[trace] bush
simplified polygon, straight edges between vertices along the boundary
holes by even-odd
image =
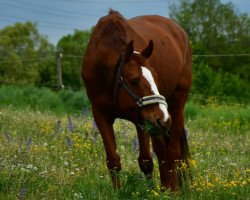
[[[66,110],[70,112],[77,111],[79,112],[80,111],[85,107],[85,108],[89,108],[90,106],[90,104],[87,96],[85,91],[78,91],[66,90],[62,90],[59,92],[59,96],[62,100],[65,105],[67,105],[67,106]]]
[[[248,81],[242,79],[241,80],[239,76],[228,73],[224,73],[221,71],[215,71],[211,69],[208,65],[204,64],[196,64],[193,68],[193,82],[192,93],[201,95],[206,96],[232,97],[234,97],[238,99],[249,98],[250,98],[250,88],[248,87],[249,83]]]

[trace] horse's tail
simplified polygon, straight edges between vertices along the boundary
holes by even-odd
[[[189,162],[190,156],[188,142],[188,133],[187,129],[184,128],[184,131],[180,138],[181,154],[181,159],[188,164]]]
[[[188,133],[187,129],[184,128],[183,133],[180,138],[181,153],[181,157],[182,161],[186,167],[182,168],[179,175],[180,180],[180,184],[181,188],[186,187],[184,186],[191,182],[192,182],[192,176],[190,170],[190,156],[188,142]]]

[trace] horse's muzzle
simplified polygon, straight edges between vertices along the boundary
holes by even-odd
[[[171,117],[169,117],[167,121],[163,121],[163,119],[159,118],[157,118],[153,120],[146,120],[144,123],[142,127],[145,132],[150,136],[157,136],[165,134],[169,135],[168,134],[171,124]]]
[[[171,119],[170,115],[168,119],[165,123],[161,118],[156,119],[156,124],[155,122],[157,129],[161,130],[162,133],[165,134],[163,133],[168,133],[169,130],[172,122]]]

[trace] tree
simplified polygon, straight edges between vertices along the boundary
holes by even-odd
[[[174,3],[170,5],[170,16],[182,26],[188,34],[192,44],[193,54],[216,54],[214,55],[223,54],[249,54],[250,38],[250,17],[246,14],[242,14],[237,12],[233,4],[231,3],[222,4],[219,0],[180,0],[178,4]],[[208,63],[209,66],[216,70],[221,70],[235,74],[237,74],[246,79],[250,79],[250,56],[241,57],[233,56],[231,57],[213,57],[196,59],[195,61],[198,62]]]
[[[81,70],[82,58],[92,31],[85,31],[75,30],[74,34],[72,35],[68,35],[61,38],[57,45],[57,49],[62,52],[62,71],[63,81],[64,85],[78,88],[82,86],[81,74]]]
[[[54,57],[54,47],[48,41],[45,37],[40,35],[37,28],[36,24],[29,22],[24,23],[17,23],[12,26],[8,26],[1,30],[0,31],[0,82],[4,83],[19,84],[28,84],[26,83],[39,84],[44,82],[44,78],[49,79],[40,75],[45,73],[52,78],[52,70],[54,66],[50,64],[52,64],[52,54]],[[50,69],[50,73],[46,72]]]

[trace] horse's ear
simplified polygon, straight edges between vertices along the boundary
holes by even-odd
[[[124,55],[123,62],[126,62],[124,63],[128,62],[134,51],[134,47],[133,40],[131,40],[128,44],[126,48],[126,51]]]
[[[153,41],[151,40],[150,40],[147,47],[141,52],[141,55],[145,57],[145,58],[149,58],[151,55],[153,51],[154,47]]]

